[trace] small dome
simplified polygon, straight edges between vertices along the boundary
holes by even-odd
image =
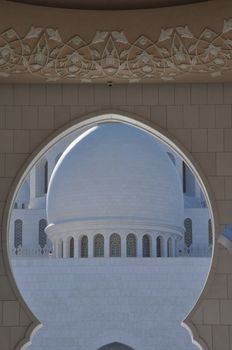
[[[134,221],[149,225],[163,225],[167,227],[174,227],[181,231],[183,223],[183,196],[179,177],[175,167],[155,137],[135,127],[117,123],[111,123],[101,125],[93,128],[72,143],[60,158],[54,170],[49,186],[47,198],[47,205],[48,223],[50,227],[70,222],[82,223],[109,220],[117,221],[121,224],[127,221]]]

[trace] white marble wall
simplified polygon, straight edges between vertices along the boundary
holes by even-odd
[[[193,350],[197,349],[191,342],[189,334],[180,324],[195,302],[202,288],[209,266],[210,258],[176,258],[170,259],[146,258],[127,258],[64,259],[29,259],[15,258],[12,263],[15,276],[27,303],[40,320],[45,325],[33,339],[33,343],[28,350],[96,350],[100,347],[112,342],[120,342],[130,346],[136,350],[164,350],[171,349],[186,350]]]

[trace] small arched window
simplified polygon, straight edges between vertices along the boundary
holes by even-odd
[[[162,255],[162,239],[159,235],[156,240],[156,245],[157,255],[156,253],[157,257],[161,257]]]
[[[39,245],[43,250],[47,243],[47,235],[45,231],[45,229],[47,225],[47,221],[45,219],[41,219],[39,222]]]
[[[69,256],[70,258],[74,258],[74,239],[73,236],[70,240],[69,245]]]
[[[18,219],[16,221],[15,219],[14,228],[14,246],[16,249],[16,250],[20,247],[22,247],[22,236],[23,224],[22,220]]]
[[[127,240],[127,257],[136,257],[137,255],[136,238],[136,236],[134,234],[130,233],[129,235],[128,233]]]
[[[94,257],[104,257],[104,239],[103,235],[99,234],[97,234],[94,239]]]
[[[110,236],[110,257],[120,257],[121,255],[121,238],[119,234],[115,233]]]
[[[151,243],[150,245],[151,241],[149,235],[148,236],[147,234],[143,236],[143,257],[150,257],[151,255]]]
[[[47,193],[48,185],[48,161],[46,161],[44,165],[44,191],[45,195]]]
[[[185,232],[184,237],[184,242],[186,247],[187,247],[189,253],[189,249],[192,244],[192,220],[190,218],[186,218],[184,221]]]
[[[167,255],[168,257],[172,257],[173,255],[173,243],[171,238],[168,238],[167,243]]]
[[[83,236],[81,239],[81,257],[83,258],[87,258],[88,256],[88,238],[87,236]]]
[[[212,225],[212,222],[210,218],[208,221],[208,243],[210,247],[212,247],[213,241]]]

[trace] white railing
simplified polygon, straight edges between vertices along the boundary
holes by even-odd
[[[40,246],[36,248],[28,248],[24,247],[12,248],[10,251],[10,256],[13,257],[47,257],[52,256],[52,252],[46,247],[42,248]]]
[[[180,256],[187,257],[211,257],[212,253],[212,247],[197,247],[193,248],[189,247],[191,248],[184,248],[182,251],[181,249],[177,252],[177,256],[182,257]]]
[[[22,257],[38,257],[42,258],[44,257],[55,258],[55,257],[50,250],[49,252],[48,248],[41,248],[41,247],[33,249],[34,248],[24,248],[18,247],[20,248],[12,248],[10,252],[10,256],[13,258]],[[176,257],[211,257],[212,253],[212,248],[208,248],[189,249],[185,248],[184,250],[180,250],[176,253]]]

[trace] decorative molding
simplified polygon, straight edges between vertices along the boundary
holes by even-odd
[[[173,81],[185,75],[196,73],[210,77],[217,77],[232,69],[232,18],[224,20],[222,31],[218,33],[208,28],[204,29],[198,36],[194,35],[187,25],[173,28],[162,28],[158,40],[154,41],[143,35],[131,43],[123,31],[97,31],[91,41],[87,42],[77,34],[64,42],[58,29],[32,26],[26,34],[22,37],[13,27],[0,34],[0,77],[7,77],[25,74],[30,74],[42,78],[47,81],[70,80],[74,79],[83,82],[122,81],[136,82],[153,80]]]

